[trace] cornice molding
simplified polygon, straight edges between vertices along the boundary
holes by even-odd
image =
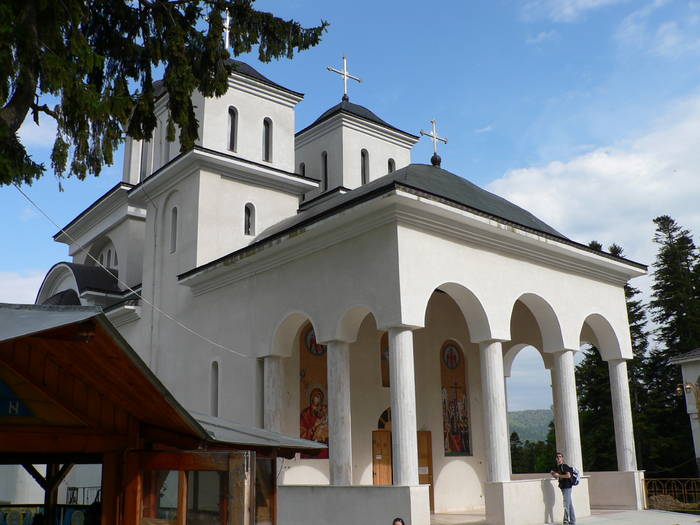
[[[105,311],[105,315],[109,321],[113,324],[115,328],[118,328],[129,323],[139,320],[141,317],[141,306],[137,305],[132,305],[124,304],[110,310]]]
[[[300,94],[295,94],[289,91],[275,87],[265,83],[256,80],[250,77],[235,72],[229,77],[228,86],[243,92],[248,93],[293,109],[304,97]]]
[[[418,139],[410,135],[404,133],[358,117],[346,112],[342,111],[295,136],[295,148],[300,148],[310,143],[323,136],[343,127],[357,131],[404,148],[409,149],[418,142]]]
[[[180,279],[179,283],[191,288],[193,295],[200,295],[275,268],[387,224],[407,227],[507,256],[622,287],[630,278],[646,273],[637,267],[601,256],[526,230],[503,224],[493,219],[462,210],[399,190],[388,193],[323,219],[316,223],[287,232],[284,236],[271,239],[250,250],[244,250],[202,271]]]
[[[200,170],[216,170],[217,175],[261,186],[297,194],[302,194],[318,187],[318,182],[298,175],[273,168],[269,168],[247,160],[199,147],[195,148],[177,157],[161,168],[129,192],[129,201],[136,204],[145,205],[149,197],[157,196],[170,189],[183,179]]]

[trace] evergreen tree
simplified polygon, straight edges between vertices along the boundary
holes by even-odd
[[[164,65],[163,86],[168,94],[167,139],[173,141],[177,130],[183,152],[191,149],[197,137],[198,126],[191,98],[195,89],[205,96],[221,96],[227,89],[229,75],[234,68],[223,40],[225,15],[230,14],[230,43],[234,55],[249,52],[256,45],[259,60],[267,62],[316,45],[328,24],[322,21],[318,27],[305,28],[293,20],[286,20],[253,8],[254,0],[98,0],[24,1],[0,1],[0,184],[30,183],[44,172],[44,166],[33,161],[16,134],[29,112],[37,124],[40,117],[55,119],[58,130],[51,157],[55,173],[60,177],[65,171],[82,179],[88,174],[98,175],[103,164],[112,164],[114,150],[126,134],[136,139],[150,139],[156,124],[153,68]],[[44,94],[58,100],[53,107],[39,101]]]
[[[646,388],[644,403],[644,419],[647,425],[645,465],[649,475],[674,476],[695,474],[694,454],[689,422],[683,397],[676,393],[676,386],[682,382],[680,366],[669,364],[669,359],[700,346],[700,304],[698,297],[699,255],[690,232],[680,226],[670,216],[659,216],[654,221],[657,228],[653,241],[660,246],[654,265],[651,308],[652,318],[658,325],[655,334],[658,347],[651,350],[644,364],[643,377]]]

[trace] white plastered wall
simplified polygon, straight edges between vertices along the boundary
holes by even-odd
[[[369,155],[369,181],[374,180],[388,174],[388,161],[391,157],[395,162],[395,169],[403,168],[411,163],[411,152],[409,148],[403,147],[379,137],[350,127],[343,127],[343,186],[353,189],[361,186],[361,149],[366,149]]]
[[[230,154],[290,172],[294,172],[294,146],[295,114],[293,105],[280,103],[239,89],[234,82],[223,97],[203,99],[204,112],[201,127],[201,145],[206,148]],[[271,119],[273,125],[272,132],[272,162],[264,162],[262,148],[263,122],[265,118]],[[234,106],[238,113],[237,151],[232,151],[228,149],[229,129],[229,115],[228,110],[230,106]]]

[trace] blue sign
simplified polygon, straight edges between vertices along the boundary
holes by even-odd
[[[30,417],[33,415],[24,402],[17,397],[16,395],[2,379],[0,379],[0,417],[12,416],[23,417]]]

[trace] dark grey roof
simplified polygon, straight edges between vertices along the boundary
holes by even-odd
[[[266,84],[299,96],[303,96],[303,93],[297,92],[276,83],[263,75],[254,68],[246,63],[235,59],[229,59],[228,63],[232,65],[233,70],[237,73],[254,79]],[[166,90],[163,79],[152,82],[156,99],[165,94]]]
[[[0,303],[0,342],[79,322],[92,318],[101,313],[100,307],[75,306],[20,305],[16,304]]]
[[[52,267],[47,273],[47,277],[58,265],[65,265],[71,270],[75,278],[79,295],[88,290],[114,294],[121,294],[122,292],[119,288],[117,279],[118,275],[117,270],[106,270],[98,266],[93,266],[69,262],[59,262]],[[52,301],[55,296],[51,296],[44,304],[57,304]],[[44,284],[41,284],[40,291]]]
[[[75,290],[71,289],[67,289],[57,293],[45,300],[42,304],[45,305],[72,305],[76,306],[81,305],[80,300]]]
[[[336,208],[347,206],[372,194],[385,192],[400,186],[410,188],[487,215],[501,220],[561,238],[566,239],[563,235],[527,211],[501,197],[497,196],[454,174],[440,168],[424,164],[412,164],[344,194],[339,194],[269,228],[261,233],[259,239],[267,238],[279,232],[327,213]]]
[[[290,436],[212,416],[194,412],[190,412],[196,421],[202,426],[212,439],[219,442],[232,443],[253,448],[258,447],[268,447],[297,450],[318,451],[325,449],[326,445],[316,442]]]
[[[678,364],[684,361],[693,360],[700,360],[700,347],[695,349],[688,352],[674,357],[668,361],[672,364]]]
[[[374,113],[365,107],[357,104],[352,103],[348,100],[343,100],[339,103],[326,111],[311,124],[295,134],[300,135],[311,128],[337,114],[342,112],[350,114],[363,119],[383,126],[417,138],[416,136],[401,130],[389,124],[380,118]]]

